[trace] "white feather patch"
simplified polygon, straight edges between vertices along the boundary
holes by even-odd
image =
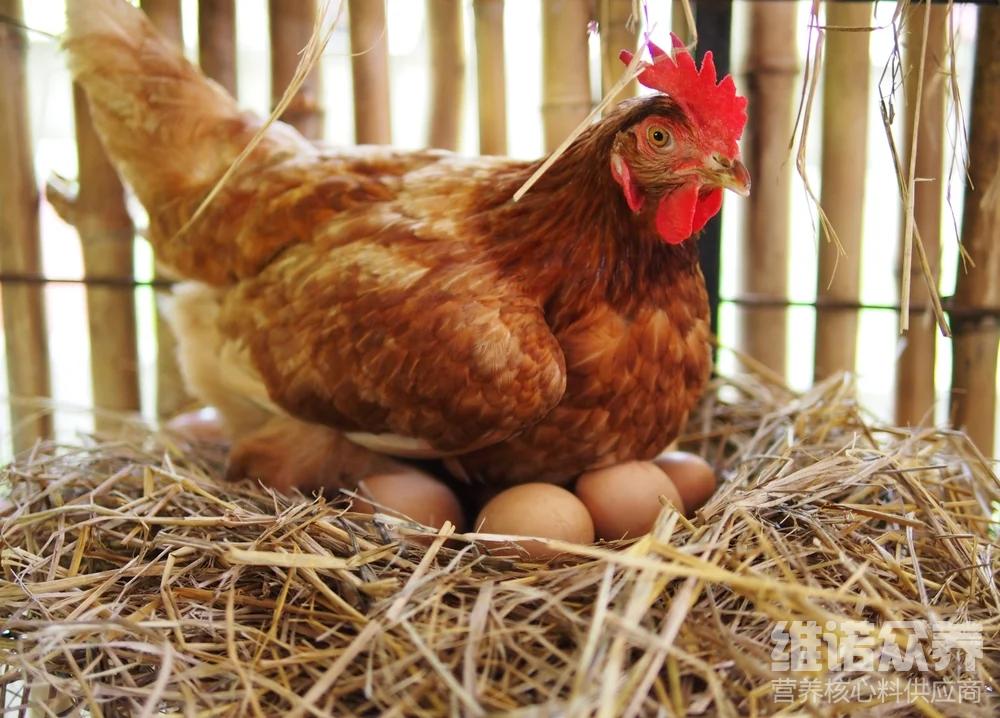
[[[448,453],[435,449],[425,440],[412,438],[390,433],[376,434],[361,432],[346,432],[344,436],[354,443],[378,453],[405,458],[417,458],[421,459],[440,458],[449,454]]]

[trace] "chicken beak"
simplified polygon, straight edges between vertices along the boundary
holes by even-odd
[[[746,167],[739,159],[733,161],[730,167],[723,171],[717,174],[717,178],[718,186],[724,189],[728,189],[733,191],[737,194],[744,197],[750,194],[751,181],[749,173]]]

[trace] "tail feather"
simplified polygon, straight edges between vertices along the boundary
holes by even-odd
[[[262,125],[261,119],[251,113],[241,111],[232,97],[188,62],[174,44],[160,36],[143,13],[123,0],[67,0],[67,31],[64,43],[73,77],[84,88],[90,103],[94,123],[112,159],[151,214],[180,199],[203,195],[217,180]],[[301,151],[306,141],[286,127],[274,124],[255,153],[256,159],[288,151]]]

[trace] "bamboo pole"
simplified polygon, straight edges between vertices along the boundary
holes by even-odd
[[[972,92],[969,146],[970,165],[964,205],[962,241],[976,267],[964,273],[960,264],[954,301],[957,310],[989,309],[993,315],[961,318],[961,312],[956,312],[953,323],[954,341],[954,356],[952,380],[952,413],[956,425],[965,429],[973,441],[986,456],[993,455],[996,412],[998,345],[1000,341],[1000,247],[1000,52],[1000,11],[982,6],[979,13],[977,48]]]
[[[829,30],[826,36],[824,67],[821,204],[839,238],[844,254],[839,254],[836,243],[824,236],[820,236],[817,286],[816,343],[814,370],[816,381],[839,371],[854,371],[857,345],[858,314],[855,310],[821,306],[824,299],[842,302],[857,302],[859,298],[866,168],[869,92],[869,33]],[[848,3],[827,1],[826,6],[826,25],[833,27],[863,27],[871,25],[872,7],[868,2]]]
[[[191,401],[186,391],[176,358],[176,341],[169,324],[157,306],[157,415],[161,417],[173,416],[185,408]],[[159,32],[179,45],[183,46],[180,0],[141,0],[141,6],[157,28]],[[157,271],[157,277],[163,276]]]
[[[317,14],[317,0],[269,0],[269,26],[271,50],[271,84],[272,106],[277,105],[294,76],[300,60],[300,54],[311,38]],[[323,114],[320,97],[319,65],[308,75],[285,112],[280,119],[296,127],[305,137],[316,140],[323,137]]]
[[[233,97],[237,97],[237,56],[236,45],[235,0],[199,0],[198,7],[199,47],[199,62],[204,73],[225,88]]]
[[[590,3],[586,0],[542,0],[543,61],[543,97],[542,114],[546,151],[553,151],[587,115],[591,109],[587,28],[590,20]]]
[[[699,45],[698,55],[703,55],[702,49],[711,49],[719,78],[730,73],[731,38],[732,32],[732,0],[715,0],[700,5],[695,19]],[[722,218],[728,210],[724,208],[722,213],[710,219],[704,228],[698,241],[699,260],[704,278],[709,301],[711,331],[717,335],[719,328],[718,322],[719,310],[721,258],[721,238]],[[741,204],[729,204],[731,210],[738,208]],[[713,359],[717,354],[717,349],[713,349]]]
[[[38,209],[39,195],[34,173],[28,111],[26,67],[27,41],[22,30],[13,24],[1,23],[0,28],[0,157],[4,158],[0,183],[0,271],[22,274],[40,274],[41,268]],[[43,286],[3,284],[1,288],[9,392],[12,398],[50,396],[49,370]],[[10,410],[14,451],[19,452],[28,449],[37,439],[51,435],[51,417],[12,400]],[[18,22],[22,17],[21,0],[0,0],[0,13]]]
[[[750,39],[746,70],[750,114],[745,142],[746,162],[753,180],[753,191],[747,203],[748,215],[743,240],[743,291],[754,296],[782,300],[787,296],[788,250],[790,231],[790,192],[793,161],[790,155],[789,142],[793,127],[793,108],[797,98],[798,55],[796,45],[796,4],[773,0],[750,3]],[[785,308],[745,307],[740,324],[741,349],[781,376],[785,374],[786,341],[787,335]]]
[[[60,197],[60,213],[75,226],[80,236],[86,277],[133,277],[134,228],[125,203],[124,189],[93,126],[85,94],[79,86],[74,86],[74,108],[79,169],[79,192],[75,198]],[[140,401],[134,292],[130,287],[86,286],[94,407],[115,411],[139,411]],[[98,412],[95,422],[97,431],[111,430],[117,423]],[[50,191],[53,202],[58,206],[56,196]]]
[[[181,0],[141,0],[140,6],[155,26],[160,34],[183,47],[183,40],[181,5]]]
[[[461,0],[426,0],[428,22],[431,77],[431,97],[428,145],[432,147],[454,150],[458,149],[461,129],[465,66],[465,57],[463,35],[463,5]]]
[[[695,0],[690,0],[686,3],[685,0],[672,0],[671,9],[671,25],[670,30],[685,42],[689,42],[693,37],[693,29],[688,20],[688,12],[694,13],[696,11]]]
[[[602,96],[606,94],[623,73],[625,66],[618,57],[622,49],[635,50],[640,25],[639,18],[632,18],[632,11],[634,7],[632,0],[598,0],[597,13],[599,22],[602,60],[601,71]],[[639,84],[633,79],[614,99],[614,103],[605,110],[605,114],[611,112],[616,104],[624,99],[636,96]],[[630,28],[630,19],[634,21]]]
[[[913,207],[915,226],[921,237],[934,277],[939,273],[941,215],[943,202],[945,127],[945,102],[947,86],[941,71],[945,62],[948,7],[932,6],[930,13],[918,130],[915,175],[923,180],[915,183]],[[918,264],[914,261],[911,273],[911,309],[909,329],[904,339],[904,348],[898,360],[895,399],[896,421],[903,425],[915,425],[932,421],[935,401],[935,365],[937,326],[931,311],[927,286]],[[913,8],[906,16],[907,30],[904,50],[905,64],[909,68],[905,87],[906,107],[903,157],[909,158],[914,127],[916,94],[926,8]]]
[[[387,23],[384,3],[380,0],[350,0],[349,4],[352,75],[353,83],[355,139],[357,144],[389,144],[391,140],[391,122]]]
[[[480,154],[495,155],[505,155],[507,151],[506,88],[505,85],[504,0],[474,0],[478,96],[479,148]]]

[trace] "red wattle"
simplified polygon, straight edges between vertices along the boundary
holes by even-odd
[[[696,207],[698,199],[698,186],[693,184],[687,184],[663,197],[658,204],[655,222],[657,230],[663,240],[669,244],[678,244],[683,242],[691,236]]]
[[[723,196],[723,189],[717,188],[712,190],[707,194],[698,198],[696,205],[692,227],[692,234],[700,231],[711,218],[721,209]]]
[[[656,228],[662,239],[669,244],[680,244],[702,229],[709,219],[720,210],[722,202],[722,189],[715,188],[703,196],[699,194],[699,186],[695,184],[688,184],[661,198],[656,213]]]

